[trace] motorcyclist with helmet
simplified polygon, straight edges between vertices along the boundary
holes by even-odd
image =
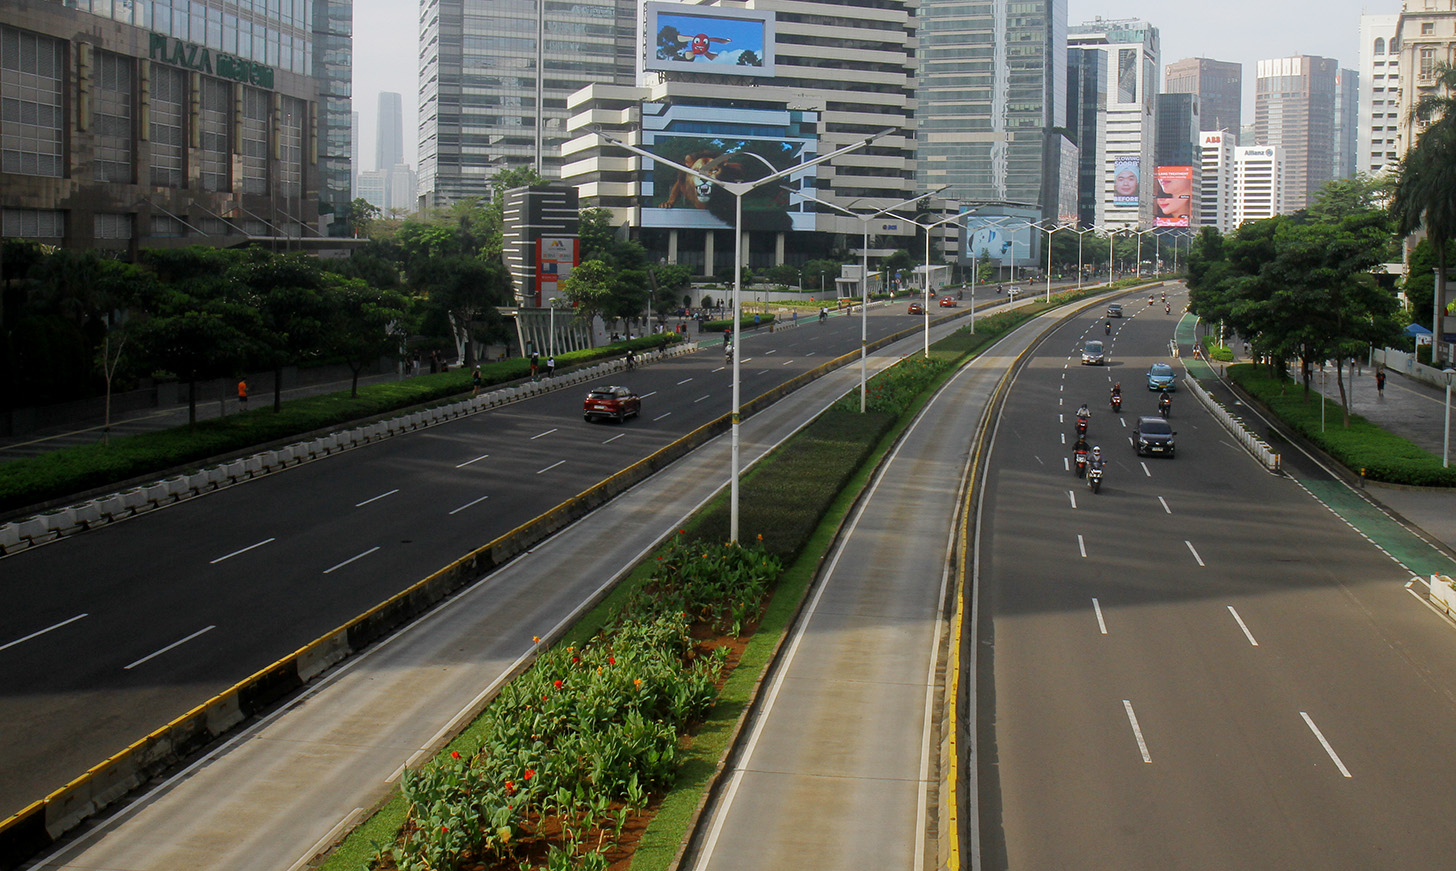
[[[1079,436],[1085,435],[1090,422],[1090,410],[1085,402],[1076,410],[1076,430]]]
[[[1159,413],[1165,418],[1171,417],[1171,397],[1165,389],[1161,394],[1159,399],[1158,406]]]
[[[1079,435],[1073,446],[1073,452],[1074,471],[1079,478],[1085,475],[1087,460],[1089,452],[1089,446],[1084,436]]]
[[[1114,411],[1120,411],[1120,407],[1122,400],[1122,393],[1119,381],[1112,386],[1110,397],[1110,405]]]
[[[1105,322],[1104,329],[1105,335],[1110,335],[1111,329],[1111,323],[1110,319]]]

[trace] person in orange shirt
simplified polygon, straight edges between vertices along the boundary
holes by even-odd
[[[237,391],[239,407],[239,411],[246,410],[248,399],[248,386],[245,380],[240,379],[237,385]]]

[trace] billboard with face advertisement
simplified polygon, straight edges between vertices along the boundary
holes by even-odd
[[[765,77],[774,76],[774,13],[745,9],[732,9],[675,3],[647,2],[644,6],[647,40],[644,66],[646,70],[690,72]]]
[[[1140,156],[1120,156],[1115,159],[1114,170],[1114,180],[1113,203],[1119,205],[1137,205],[1139,201],[1140,173]]]
[[[643,148],[668,160],[723,182],[753,181],[804,162],[818,155],[817,112],[796,110],[728,109],[720,107],[646,103],[642,105]],[[735,199],[726,189],[666,163],[654,160],[642,185],[641,220],[642,227],[722,229],[735,226]],[[813,192],[814,168],[786,176],[781,182],[764,184],[743,196],[743,227],[748,230],[814,230],[815,214],[805,201],[793,202],[788,186]]]
[[[961,259],[968,263],[973,259],[983,262],[990,260],[1008,266],[1014,263],[1021,266],[1035,264],[1033,229],[1028,223],[1038,220],[1039,214],[1032,210],[1000,209],[1001,214],[978,213],[965,219]]]
[[[1193,202],[1193,168],[1189,166],[1160,166],[1155,169],[1154,227],[1180,227],[1185,228],[1190,226]]]

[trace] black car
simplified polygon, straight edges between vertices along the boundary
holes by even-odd
[[[1154,454],[1162,454],[1171,457],[1175,456],[1175,446],[1174,437],[1176,433],[1172,430],[1169,422],[1161,417],[1145,416],[1139,418],[1133,441],[1138,456],[1146,456]]]
[[[1107,309],[1107,316],[1120,318],[1123,317],[1123,311],[1120,303],[1110,303]]]

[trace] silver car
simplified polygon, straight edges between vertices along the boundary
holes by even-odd
[[[1081,361],[1083,365],[1103,365],[1105,362],[1104,342],[1097,340],[1090,340],[1085,343],[1082,355]]]

